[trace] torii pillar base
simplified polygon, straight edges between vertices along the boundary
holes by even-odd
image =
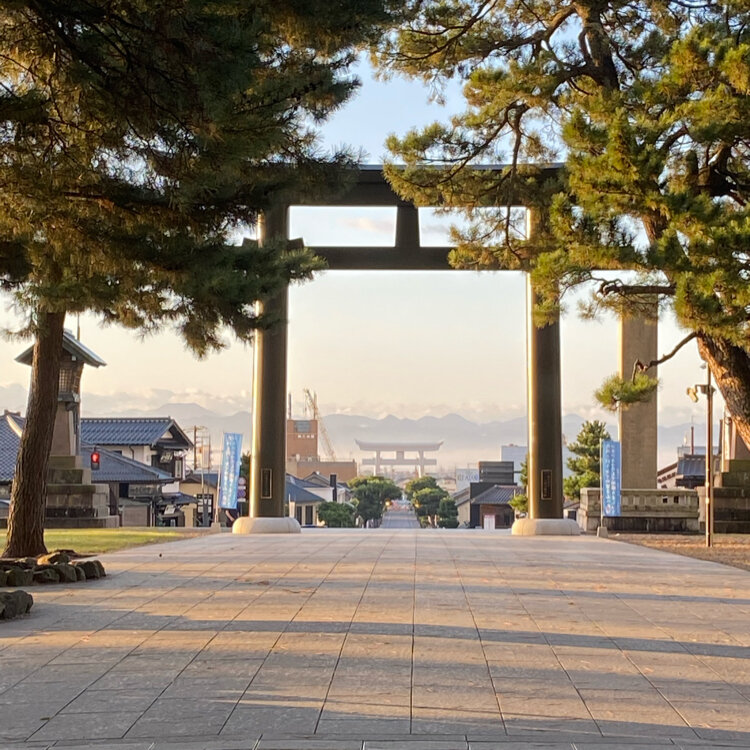
[[[301,529],[300,525],[295,518],[287,517],[246,517],[244,516],[237,519],[232,526],[232,533],[237,534],[278,534],[301,533]]]
[[[511,529],[511,535],[528,536],[573,536],[580,535],[581,530],[576,521],[564,518],[521,518],[515,521]]]

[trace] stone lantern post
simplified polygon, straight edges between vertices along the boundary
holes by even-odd
[[[46,526],[50,528],[57,527],[108,527],[120,525],[118,517],[109,515],[109,485],[92,483],[91,468],[83,466],[80,451],[80,405],[81,399],[80,384],[84,366],[100,367],[107,365],[101,358],[75,338],[70,331],[65,330],[63,337],[63,352],[61,357],[58,401],[48,468]],[[32,365],[33,347],[30,347],[16,358],[20,363]]]

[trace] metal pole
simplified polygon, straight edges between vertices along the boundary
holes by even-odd
[[[197,426],[194,426],[194,462],[194,466],[193,471],[194,473],[197,467]]]
[[[600,479],[599,483],[600,493],[600,528],[604,528],[604,533],[608,533],[604,523],[604,504],[603,499],[604,495],[603,480],[603,473],[602,468],[604,464],[603,459],[603,441],[600,439],[600,450],[599,454],[600,462]],[[617,410],[618,418],[618,440],[620,443],[620,463],[619,470],[621,481],[622,475],[622,456],[623,432],[622,405],[618,404]],[[622,482],[620,488],[620,504],[622,497]]]
[[[201,494],[202,522],[203,526],[208,525],[207,520],[206,499],[204,486],[203,449],[203,445],[202,443],[201,454]]]
[[[706,546],[711,547],[713,543],[714,509],[713,494],[714,496],[713,479],[713,414],[711,372],[708,363],[706,364],[707,376],[706,392],[707,402],[707,421],[706,476]]]
[[[219,511],[219,502],[221,486],[221,468],[222,464],[220,464],[217,480],[216,493],[212,507],[212,522],[216,524],[220,524]],[[222,436],[222,458],[224,451],[224,445],[225,435]]]

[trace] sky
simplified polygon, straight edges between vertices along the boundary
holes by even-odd
[[[321,272],[314,280],[291,288],[288,385],[297,411],[301,411],[303,387],[316,392],[322,414],[338,412],[376,416],[388,414],[404,417],[458,413],[478,422],[520,416],[526,409],[525,318],[525,281],[515,272],[336,272]],[[194,402],[225,415],[250,408],[252,348],[227,339],[227,349],[198,362],[169,330],[147,338],[116,328],[102,328],[91,316],[81,316],[82,340],[108,363],[108,367],[85,372],[83,407],[85,413],[87,393],[98,414],[160,407],[169,403]],[[350,145],[364,152],[363,163],[382,163],[386,136],[448,116],[462,107],[456,88],[448,91],[445,107],[429,101],[429,91],[419,83],[397,79],[377,81],[364,62],[358,72],[364,83],[357,96],[323,127],[323,143],[329,146]],[[617,322],[609,316],[597,321],[580,321],[574,299],[562,321],[563,411],[589,418],[611,418],[594,405],[593,390],[617,368]],[[394,213],[379,211],[291,209],[290,237],[302,237],[311,244],[382,244],[392,240]],[[660,369],[659,420],[666,425],[703,420],[705,403],[692,404],[685,394],[686,387],[706,379],[693,343]],[[26,344],[0,340],[0,407],[15,408],[28,381],[28,368],[13,361]],[[668,313],[660,323],[660,353],[670,350],[684,335]],[[444,224],[427,212],[421,217],[424,237],[439,245]],[[0,298],[0,325],[11,328],[18,323],[7,299]],[[67,326],[75,331],[76,319],[68,320]]]

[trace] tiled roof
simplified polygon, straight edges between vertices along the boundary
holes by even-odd
[[[95,367],[105,366],[106,362],[75,338],[70,330],[65,329],[63,335],[63,350],[73,355],[87,365]],[[15,360],[23,364],[31,365],[33,356],[33,345],[17,356]]]
[[[287,474],[286,479],[285,496],[285,500],[297,503],[320,503],[324,499],[305,488],[305,481],[291,475]],[[308,486],[316,486],[308,484]]]
[[[200,485],[202,483],[207,486],[218,487],[219,476],[218,472],[204,472],[202,476],[203,480],[202,481],[200,471],[191,473],[182,480],[180,481],[183,483]]]
[[[706,471],[706,457],[699,455],[689,455],[678,458],[677,467],[677,475],[682,477],[689,476],[704,476]]]
[[[330,478],[323,475],[319,472],[315,471],[304,478],[304,481],[309,483],[312,486],[316,486],[322,488],[330,487]],[[349,490],[348,485],[345,483],[337,481],[337,488],[340,490]]]
[[[99,449],[100,457],[100,469],[92,472],[92,482],[97,483],[106,483],[113,482],[133,484],[162,484],[174,481],[174,477],[170,474],[159,469],[137,461],[105,449]],[[82,445],[81,449],[82,463],[84,467],[90,466],[90,459],[93,447],[89,445]]]
[[[455,492],[451,496],[457,506],[469,501],[470,497],[471,488],[469,486]]]
[[[517,495],[522,494],[524,488],[514,485],[494,485],[475,497],[471,501],[471,505],[508,505],[511,499]]]
[[[174,429],[179,443],[183,443],[186,448],[192,445],[190,441],[170,417],[160,417],[156,418],[85,418],[81,420],[81,437],[82,441],[89,444],[101,446],[112,445],[144,445],[153,446],[168,431]]]
[[[163,494],[159,499],[160,504],[164,504],[183,505],[196,503],[197,501],[196,497],[180,492]]]
[[[320,486],[315,482],[305,479],[297,477],[291,474],[287,473],[286,476],[286,480],[287,484],[292,484],[298,487],[303,488],[309,488],[320,489]]]
[[[118,482],[123,483],[159,484],[173,481],[173,477],[168,473],[105,449],[100,449],[100,470],[92,472],[92,481],[96,483]],[[18,431],[22,429],[25,422],[23,418],[7,414],[0,418],[0,482],[11,482],[14,474],[16,459],[20,443]],[[90,458],[93,447],[84,443],[81,448],[82,464],[85,468],[90,466]]]

